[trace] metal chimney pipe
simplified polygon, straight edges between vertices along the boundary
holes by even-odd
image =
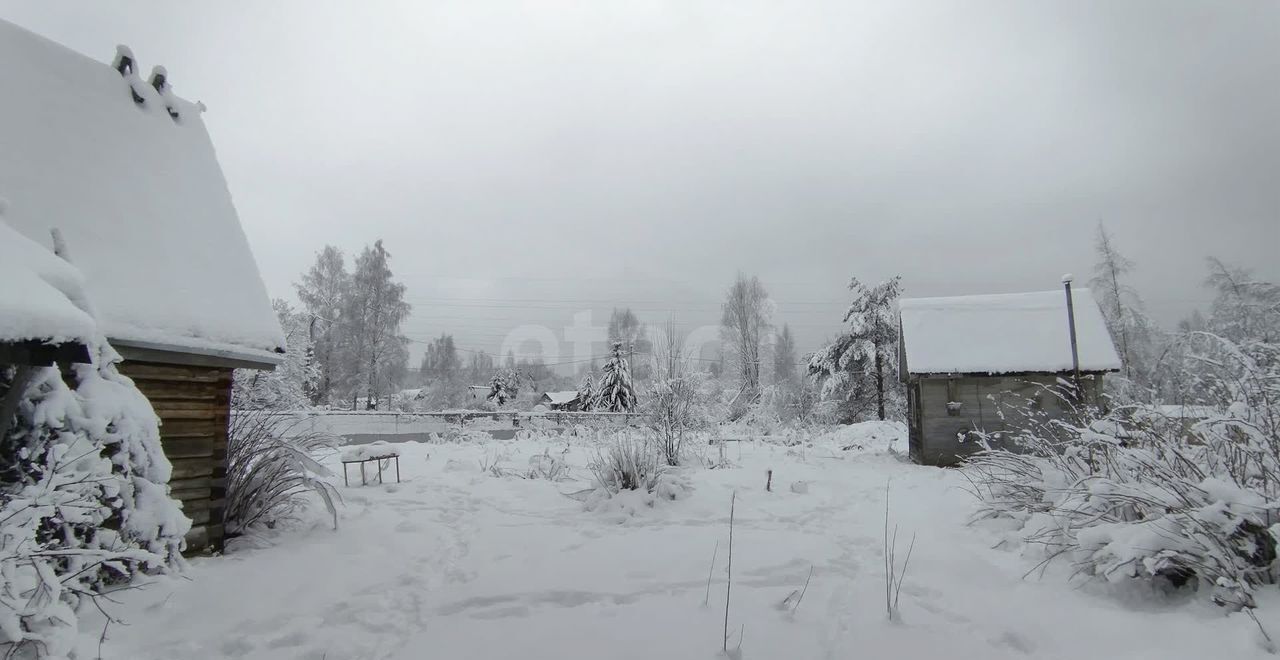
[[[1077,397],[1081,395],[1080,388],[1081,380],[1080,376],[1077,335],[1071,286],[1074,277],[1069,273],[1064,275],[1061,280],[1064,286],[1066,301],[1074,382]]]

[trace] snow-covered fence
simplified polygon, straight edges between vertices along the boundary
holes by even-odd
[[[542,420],[557,426],[569,426],[580,424],[623,427],[644,423],[644,416],[638,413],[586,412],[567,412],[475,411],[463,410],[413,413],[408,412],[310,410],[273,412],[269,414],[291,419],[292,433],[327,433],[340,436],[395,435],[411,436],[444,433],[462,426],[494,431],[528,428],[532,420]],[[233,411],[233,417],[241,413]]]

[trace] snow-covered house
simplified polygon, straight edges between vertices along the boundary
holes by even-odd
[[[6,98],[0,105],[0,197],[8,198],[7,223],[49,253],[54,229],[63,237],[60,251],[83,275],[84,290],[95,309],[97,326],[126,360],[120,371],[134,379],[161,419],[163,449],[173,464],[172,492],[196,524],[188,538],[190,548],[220,545],[232,368],[272,369],[279,361],[285,343],[201,117],[204,106],[175,96],[166,70],[156,66],[145,79],[133,54],[121,46],[111,64],[89,58],[0,19],[0,86]],[[0,307],[6,326],[24,314]]]
[[[538,403],[553,411],[574,411],[579,410],[580,406],[579,391],[569,391],[545,392],[540,399]]]
[[[1066,295],[1063,290],[1012,294],[906,299],[899,302],[901,337],[899,345],[899,373],[907,388],[910,455],[915,462],[950,466],[978,448],[973,432],[1000,433],[1006,429],[1008,406],[1029,405],[1048,416],[1065,414],[1069,408],[1054,392],[1075,378]],[[1103,374],[1120,369],[1120,362],[1100,310],[1087,288],[1072,291],[1081,395],[1087,401],[1097,401],[1101,392]]]

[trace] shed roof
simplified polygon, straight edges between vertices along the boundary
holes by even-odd
[[[203,106],[157,90],[137,75],[123,76],[107,64],[82,55],[0,19],[0,88],[6,91],[0,107],[0,194],[10,199],[7,218],[13,228],[39,244],[50,246],[50,229],[61,231],[97,310],[99,326],[109,339],[180,352],[209,353],[273,362],[285,343],[201,117]]]
[[[947,373],[990,374],[1032,372],[1060,373],[1073,370],[1065,292],[1061,290],[1025,293],[905,299],[899,302],[906,370],[910,374]],[[1080,369],[1089,372],[1112,371],[1120,368],[1120,362],[1100,310],[1088,289],[1073,289],[1073,304],[1076,324]]]

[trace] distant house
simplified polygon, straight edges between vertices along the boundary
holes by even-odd
[[[173,466],[171,492],[194,523],[188,542],[189,549],[221,546],[232,372],[234,368],[271,369],[281,361],[285,343],[201,117],[205,107],[173,95],[167,71],[157,66],[144,78],[134,54],[121,47],[110,65],[82,55],[0,19],[0,89],[6,90],[0,113],[0,196],[8,198],[7,223],[48,254],[53,230],[60,232],[68,259],[83,275],[85,293],[95,308],[97,325],[125,360],[120,367],[150,400],[161,421],[162,445]],[[64,342],[43,342],[43,351],[76,350]]]
[[[581,407],[581,403],[578,391],[559,391],[557,392],[547,392],[543,394],[538,403],[553,411],[578,411]]]
[[[491,387],[483,385],[470,385],[466,388],[471,399],[477,401],[485,401],[491,391]]]
[[[1053,393],[1074,377],[1066,298],[1063,290],[1027,293],[908,299],[899,301],[901,336],[899,347],[899,373],[907,388],[910,456],[917,464],[952,465],[979,448],[973,432],[999,433],[1006,430],[1005,404],[1030,405],[1050,416],[1064,415],[1069,408]],[[1096,402],[1102,392],[1102,374],[1118,370],[1121,364],[1098,306],[1087,289],[1075,289],[1072,294],[1083,399]]]

